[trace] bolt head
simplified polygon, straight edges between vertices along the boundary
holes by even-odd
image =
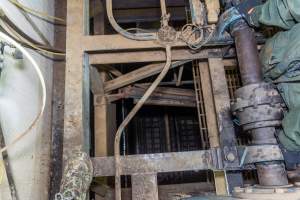
[[[231,162],[235,161],[235,155],[231,152],[226,155],[226,160]]]

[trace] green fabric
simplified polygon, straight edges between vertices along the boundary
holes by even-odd
[[[255,8],[255,10],[251,16],[254,23],[277,26],[287,30],[278,33],[266,42],[266,43],[260,54],[260,58],[263,65],[263,72],[266,81],[280,81],[281,83],[277,85],[278,89],[283,97],[289,110],[285,112],[283,122],[282,121],[283,130],[279,135],[279,140],[287,150],[300,151],[300,82],[291,82],[294,81],[300,81],[300,4],[300,0],[269,0],[263,5]]]
[[[256,7],[251,17],[255,24],[260,23],[266,25],[275,26],[280,27],[287,30],[292,28],[296,23],[300,22],[300,0],[268,0],[266,3],[260,6]]]

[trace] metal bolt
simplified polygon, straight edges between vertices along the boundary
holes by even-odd
[[[235,161],[235,155],[231,152],[226,155],[226,160],[231,162]]]

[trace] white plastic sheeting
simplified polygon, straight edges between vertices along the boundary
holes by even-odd
[[[6,48],[3,59],[3,69],[0,78],[0,120],[5,135],[6,143],[10,143],[15,137],[19,133],[25,130],[30,124],[37,114],[41,103],[41,89],[39,80],[29,60],[25,59],[14,59],[10,53],[10,49]],[[46,111],[38,125],[32,132],[10,149],[8,151],[11,161],[12,170],[20,200],[39,200],[48,199],[49,175],[49,170],[51,131],[51,100],[48,97]],[[15,6],[11,4],[6,0],[0,0],[0,6],[9,17],[13,21],[25,32],[37,40],[42,41],[32,28],[25,18]],[[52,61],[32,51],[30,51],[38,63],[41,67],[46,80],[48,96],[51,96],[52,76]],[[25,5],[35,9],[53,14],[54,1],[34,0],[19,0]],[[30,16],[44,34],[47,39],[51,42],[53,41],[53,26],[33,16]],[[0,186],[0,200],[10,200],[10,193],[7,181],[6,178]]]

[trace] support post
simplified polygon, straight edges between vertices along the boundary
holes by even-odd
[[[221,58],[213,58],[208,60],[211,79],[212,81],[212,88],[214,99],[215,108],[217,116],[218,130],[219,134],[220,146],[223,148],[229,148],[236,146],[237,143],[235,135],[234,127],[231,119],[230,108],[230,100],[228,88],[226,79],[224,66],[223,62]],[[229,170],[226,174],[228,185],[229,192],[230,194],[234,187],[243,185],[243,180],[241,172],[230,172]],[[238,162],[236,154],[235,158],[235,162]],[[233,152],[236,153],[238,152]]]
[[[216,115],[213,95],[212,92],[212,84],[210,76],[209,67],[207,62],[200,62],[199,65],[201,84],[202,90],[205,109],[206,113],[206,117],[208,133],[210,148],[216,148],[220,147],[219,134]],[[227,183],[225,175],[225,173],[221,171],[214,171],[214,177],[216,193],[218,195],[226,195],[228,194],[227,187]]]
[[[150,174],[134,174],[131,176],[132,182],[132,200],[158,200],[158,192],[157,175],[156,173]]]
[[[66,67],[65,102],[64,128],[63,147],[63,152],[64,160],[66,160],[70,152],[75,149],[83,149],[84,141],[83,114],[83,62],[84,64],[83,56],[83,52],[80,48],[79,50],[77,45],[82,43],[82,37],[84,34],[84,20],[82,16],[84,12],[84,2],[87,0],[76,0],[72,1],[67,1],[67,26],[66,49]]]
[[[220,4],[219,0],[205,0],[206,7],[207,9],[207,13],[208,23],[213,24],[218,22],[218,18],[220,11]]]

